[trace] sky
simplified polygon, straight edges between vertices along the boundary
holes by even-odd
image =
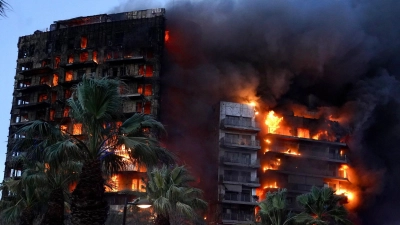
[[[37,30],[46,31],[54,21],[68,19],[80,16],[86,16],[107,13],[112,13],[130,11],[131,9],[125,9],[120,5],[126,5],[127,1],[117,0],[119,1],[99,0],[71,0],[67,1],[55,0],[43,0],[27,1],[7,0],[6,2],[12,7],[6,13],[7,17],[0,19],[0,70],[2,73],[2,78],[0,92],[0,126],[0,167],[4,169],[5,154],[7,147],[7,139],[10,120],[10,112],[12,104],[12,97],[18,48],[17,50],[18,37],[32,34]],[[160,7],[164,4],[161,1],[142,0],[144,1],[130,1],[137,2],[137,7],[155,6]],[[3,169],[0,173],[0,180],[3,180]]]

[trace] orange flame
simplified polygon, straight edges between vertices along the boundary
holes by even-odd
[[[268,127],[269,134],[270,133],[275,133],[278,128],[280,127],[279,125],[280,123],[283,119],[283,117],[281,117],[275,116],[275,112],[271,110],[268,114],[266,118],[265,123]]]
[[[169,40],[169,31],[165,31],[165,42],[168,42]]]

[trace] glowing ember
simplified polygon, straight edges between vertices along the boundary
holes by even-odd
[[[280,123],[283,119],[283,117],[281,117],[275,116],[275,115],[274,111],[270,110],[266,118],[265,123],[268,127],[268,132],[271,133],[275,133],[278,128],[280,127],[279,125]]]

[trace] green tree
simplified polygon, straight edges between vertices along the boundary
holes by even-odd
[[[153,203],[154,210],[157,215],[155,223],[159,225],[169,225],[173,217],[175,218],[184,217],[189,220],[194,221],[198,216],[197,211],[207,208],[208,203],[201,199],[202,192],[201,190],[190,186],[190,182],[194,181],[194,178],[190,176],[188,170],[183,166],[166,167],[165,165],[161,168],[155,168],[151,171],[148,172],[148,181],[146,187],[146,189],[148,196]]]
[[[347,217],[348,214],[346,209],[340,203],[344,201],[346,197],[339,195],[335,195],[333,190],[328,187],[318,188],[314,186],[309,193],[303,194],[297,197],[297,202],[302,208],[302,212],[296,216],[295,221],[300,224],[313,225],[330,225],[345,224],[351,225],[352,223]]]
[[[281,189],[274,192],[268,192],[265,200],[261,201],[259,204],[260,209],[258,213],[261,219],[262,225],[285,225],[290,223],[294,218],[288,210],[287,207],[286,195],[287,191],[286,189]]]

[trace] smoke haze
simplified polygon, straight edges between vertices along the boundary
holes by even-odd
[[[362,203],[357,212],[360,224],[400,224],[400,214],[396,213],[399,207],[400,195],[397,191],[400,184],[400,139],[400,85],[399,81],[400,69],[400,0],[272,0],[264,1],[258,0],[235,1],[231,0],[195,1],[165,1],[128,1],[114,11],[125,11],[149,8],[165,7],[167,11],[167,29],[171,38],[166,44],[162,100],[162,122],[167,126],[169,147],[177,153],[203,183],[216,178],[217,163],[215,159],[217,155],[216,143],[211,138],[219,133],[214,117],[219,114],[218,101],[236,101],[257,100],[262,111],[287,106],[310,106],[310,96],[321,111],[326,111],[352,134],[348,143],[352,152],[351,161],[357,173],[357,184],[361,192],[360,198]],[[214,183],[203,190],[210,196],[216,196]]]

